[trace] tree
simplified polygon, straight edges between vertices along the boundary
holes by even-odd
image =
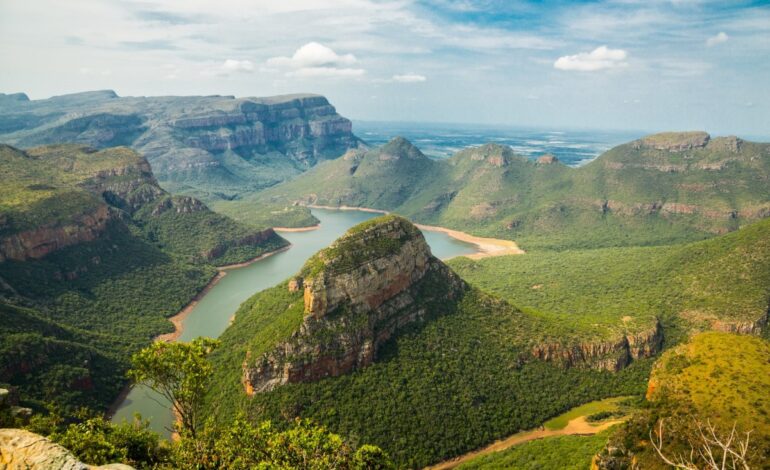
[[[650,440],[654,449],[662,460],[667,464],[677,469],[686,470],[750,470],[747,461],[750,439],[750,432],[746,433],[743,439],[737,434],[735,423],[728,436],[720,435],[708,419],[705,425],[701,422],[696,420],[697,435],[691,441],[690,454],[680,454],[673,456],[667,456],[663,449],[664,431],[664,419],[660,419],[657,431],[650,429]]]
[[[170,402],[178,420],[177,427],[181,434],[186,434],[195,440],[200,427],[200,412],[203,399],[212,375],[213,369],[207,357],[219,345],[218,341],[207,338],[199,338],[191,342],[156,342],[132,356],[132,368],[127,375],[137,383],[142,383],[158,393]]]

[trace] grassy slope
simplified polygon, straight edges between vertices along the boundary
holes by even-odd
[[[147,192],[161,195],[131,214],[114,207],[109,209],[122,215],[109,222],[107,230],[94,241],[65,247],[41,259],[0,263],[0,302],[9,302],[34,308],[40,317],[67,328],[90,332],[91,336],[67,336],[67,347],[79,351],[71,355],[55,353],[60,349],[46,349],[41,352],[48,366],[37,369],[11,366],[1,379],[22,387],[23,395],[31,400],[55,400],[64,405],[87,405],[102,409],[109,403],[125,380],[123,376],[130,354],[148,343],[156,335],[173,329],[166,318],[178,312],[214,276],[215,270],[202,259],[201,253],[220,247],[221,253],[211,261],[221,264],[243,261],[286,243],[275,235],[266,241],[235,246],[235,242],[256,232],[204,208],[195,212],[178,212],[174,207],[157,215],[151,214],[157,205],[168,199],[141,168],[142,157],[125,147],[95,152],[73,144],[32,149],[27,154],[6,146],[0,146],[0,177],[4,190],[0,195],[0,237],[46,225],[71,225],[79,216],[106,204],[97,187],[129,188],[126,198],[138,197]],[[27,351],[31,338],[3,331],[0,344],[5,350]],[[71,377],[98,376],[92,384],[74,392]],[[61,346],[60,337],[48,338],[44,331],[31,326],[25,333],[43,335],[47,344]],[[83,347],[101,359],[74,364],[73,358],[83,358]],[[26,362],[23,356],[14,356],[20,365]],[[120,170],[110,176],[95,176]],[[109,201],[123,208],[114,198]],[[104,360],[111,365],[103,368]]]
[[[649,430],[661,418],[665,418],[666,428],[665,450],[670,455],[680,452],[690,452],[686,437],[695,435],[694,418],[704,423],[708,420],[717,427],[719,433],[727,435],[734,424],[740,435],[751,430],[750,468],[766,468],[770,458],[770,404],[765,396],[770,384],[770,342],[761,338],[714,332],[696,335],[691,341],[666,352],[654,368],[650,382],[647,410],[640,412],[636,418],[616,431],[611,438],[611,445],[632,450],[641,468],[665,468],[647,443]]]
[[[517,305],[553,324],[554,337],[569,335],[585,339],[648,327],[658,316],[668,321],[680,317],[696,328],[709,328],[716,320],[728,323],[754,322],[767,313],[770,278],[770,219],[748,225],[735,232],[709,240],[681,245],[654,247],[614,248],[580,251],[548,252],[492,258],[476,261],[460,258],[448,262],[466,280]]]
[[[555,249],[662,244],[699,240],[734,228],[757,217],[770,205],[770,187],[765,183],[770,171],[770,145],[742,141],[739,152],[732,152],[724,139],[713,139],[707,147],[683,152],[652,150],[627,144],[614,148],[584,167],[572,169],[560,164],[540,165],[514,155],[508,148],[491,144],[462,151],[444,162],[429,161],[423,165],[404,164],[408,159],[382,161],[378,156],[385,150],[377,149],[366,154],[357,170],[351,174],[355,161],[349,158],[320,165],[291,181],[266,190],[257,197],[240,203],[311,201],[320,204],[364,206],[396,211],[419,222],[441,225],[482,235],[517,240],[526,249]],[[652,211],[644,205],[674,203],[698,205],[696,214]],[[397,146],[403,151],[408,146],[400,139]],[[605,201],[609,201],[608,210],[601,210]],[[494,163],[501,159],[507,163],[501,166]]]

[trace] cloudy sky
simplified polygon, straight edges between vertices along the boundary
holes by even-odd
[[[672,0],[623,0],[534,2],[510,0],[83,0],[0,0],[0,92],[25,92],[34,98],[94,89],[114,89],[121,95],[212,94],[259,96],[309,91],[326,95],[342,114],[355,119],[508,124],[534,126],[649,130],[698,129],[743,135],[770,135],[770,7],[767,2]]]

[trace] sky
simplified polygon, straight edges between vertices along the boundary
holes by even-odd
[[[220,94],[242,96],[263,96],[303,92],[324,94],[344,117],[361,120],[452,122],[547,127],[647,130],[651,131],[704,129],[715,134],[770,135],[770,1],[627,0],[578,1],[456,0],[0,0],[0,93],[24,92],[34,99],[93,89],[112,89],[123,96]]]

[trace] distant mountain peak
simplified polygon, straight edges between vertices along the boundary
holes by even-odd
[[[379,160],[397,160],[402,158],[417,159],[423,159],[427,158],[422,152],[407,139],[398,135],[392,139],[379,149],[380,156]]]
[[[517,156],[509,146],[493,143],[488,143],[480,146],[468,148],[463,150],[457,154],[461,158],[465,157],[473,161],[477,161],[486,163],[494,167],[503,167],[509,165]]]

